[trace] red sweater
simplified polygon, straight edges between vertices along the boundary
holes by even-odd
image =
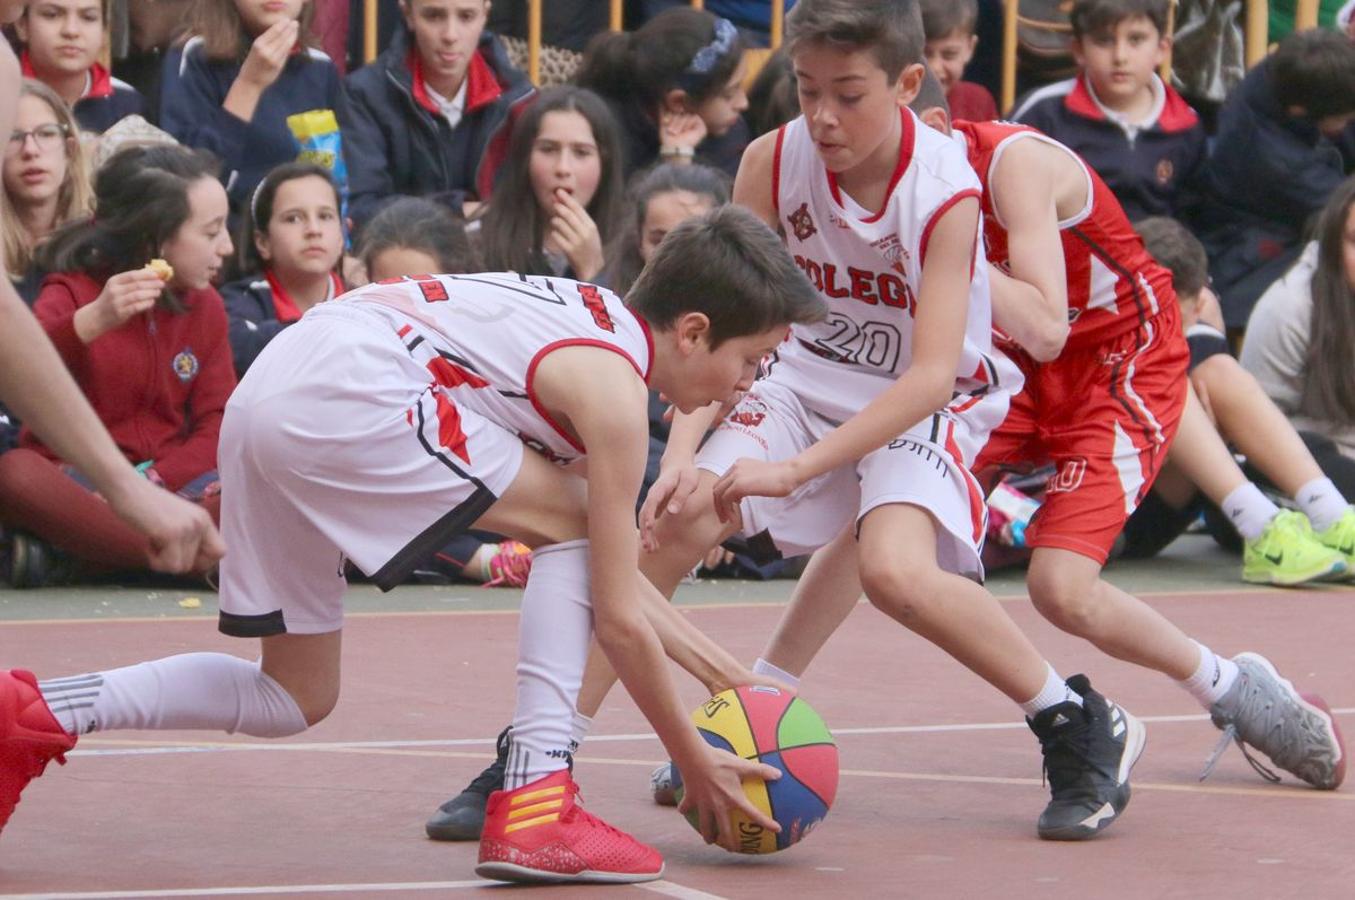
[[[217,445],[225,404],[236,383],[227,332],[228,326],[222,299],[214,288],[190,292],[183,299],[188,311],[178,314],[158,308],[137,316],[86,345],[77,337],[73,321],[76,310],[96,300],[103,285],[81,272],[48,276],[33,309],[81,389],[123,453],[134,464],[150,460],[167,488],[174,491],[217,466]],[[56,460],[56,456],[25,427],[20,442]]]

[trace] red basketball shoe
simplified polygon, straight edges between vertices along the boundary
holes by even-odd
[[[16,670],[0,671],[0,831],[5,826],[18,803],[21,792],[32,779],[42,774],[48,762],[54,758],[61,764],[65,763],[64,753],[75,746],[76,738],[67,734],[57,721],[38,689],[36,679],[30,671]]]
[[[478,876],[510,882],[558,883],[563,882],[629,883],[657,880],[665,867],[660,853],[585,811],[577,800],[578,788],[567,769],[562,770],[512,791],[496,791],[489,797],[479,851]]]

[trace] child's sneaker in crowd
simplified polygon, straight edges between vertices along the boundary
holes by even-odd
[[[1245,542],[1242,577],[1245,582],[1286,586],[1344,577],[1347,571],[1346,559],[1340,552],[1322,544],[1314,533],[1306,516],[1294,510],[1281,510],[1257,539]]]
[[[511,791],[496,791],[489,798],[479,852],[478,876],[497,880],[530,883],[589,882],[602,883],[631,883],[658,880],[665,868],[659,852],[583,810],[578,797],[578,788],[567,768]]]
[[[1249,745],[1267,756],[1273,764],[1319,789],[1333,790],[1343,782],[1346,765],[1343,738],[1326,702],[1316,695],[1299,693],[1289,681],[1280,676],[1270,661],[1255,653],[1243,653],[1233,658],[1240,671],[1229,691],[1210,709],[1212,722],[1224,732],[1200,779],[1207,777],[1230,742],[1236,741],[1251,766],[1268,781],[1279,782],[1279,777],[1253,758],[1245,748]]]
[[[1348,507],[1343,516],[1328,528],[1315,534],[1317,540],[1325,546],[1341,554],[1346,564],[1345,579],[1355,581],[1355,508]]]
[[[17,670],[0,671],[0,831],[4,828],[18,803],[21,793],[30,781],[43,773],[48,762],[55,758],[61,765],[65,763],[64,754],[75,746],[77,739],[67,733],[57,721],[38,688],[36,679],[29,671]]]

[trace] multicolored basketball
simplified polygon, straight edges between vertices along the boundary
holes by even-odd
[[[825,817],[835,798],[839,773],[837,748],[831,733],[817,713],[801,699],[774,687],[744,686],[716,695],[691,714],[701,736],[711,745],[775,767],[783,772],[782,778],[768,783],[758,778],[744,780],[744,790],[754,806],[781,824],[781,833],[770,832],[738,813],[735,824],[741,839],[741,852],[751,854],[773,853],[797,843]],[[674,781],[680,803],[682,794],[680,773],[674,770]],[[696,827],[694,815],[687,818]]]

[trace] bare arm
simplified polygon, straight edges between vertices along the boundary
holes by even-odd
[[[775,147],[778,132],[770,132],[755,139],[744,151],[736,177],[732,197],[733,202],[742,205],[757,215],[775,231],[779,231],[772,182]]]
[[[1011,144],[1000,158],[989,187],[998,216],[1007,231],[1010,274],[993,267],[989,268],[994,324],[1024,348],[1036,361],[1049,361],[1060,355],[1069,331],[1066,271],[1058,223],[1059,165],[1065,157],[1070,167],[1076,163],[1063,151],[1036,140],[1019,140]]]

